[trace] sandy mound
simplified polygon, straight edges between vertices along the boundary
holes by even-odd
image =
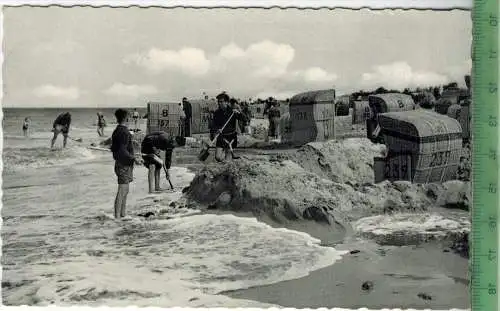
[[[188,200],[197,202],[214,209],[243,212],[250,212],[257,217],[266,216],[279,223],[284,224],[295,221],[310,220],[331,225],[340,225],[347,230],[352,226],[366,237],[385,239],[386,243],[395,244],[398,236],[401,243],[439,239],[460,239],[464,232],[454,233],[455,227],[438,225],[429,227],[429,222],[417,222],[416,227],[408,227],[403,236],[398,227],[386,229],[394,233],[378,236],[366,230],[356,222],[363,218],[373,216],[390,215],[396,223],[401,221],[399,214],[412,214],[403,221],[411,222],[411,216],[422,220],[436,207],[468,209],[470,202],[470,184],[460,181],[451,181],[442,185],[436,184],[418,185],[403,181],[373,184],[373,173],[370,165],[374,155],[383,151],[383,146],[374,145],[362,139],[351,139],[341,142],[314,143],[303,147],[296,155],[248,156],[233,163],[208,165],[197,174],[185,192]],[[374,218],[364,220],[373,223]],[[389,224],[392,218],[384,218]],[[464,233],[469,230],[465,225]]]
[[[290,220],[311,219],[331,223],[331,219],[339,215],[334,212],[343,213],[350,221],[366,216],[405,211],[426,211],[439,202],[446,202],[445,198],[455,196],[442,186],[434,185],[415,185],[405,182],[370,184],[365,184],[357,187],[325,179],[303,168],[290,160],[281,160],[266,159],[263,155],[260,159],[255,156],[252,160],[242,159],[238,162],[221,165],[213,164],[202,169],[195,177],[186,193],[189,198],[198,202],[211,205],[217,208],[238,211],[250,211],[257,215],[265,213],[281,223]],[[467,202],[459,202],[465,206]]]
[[[318,175],[336,182],[355,184],[371,183],[374,181],[373,162],[373,158],[379,156],[383,156],[385,149],[385,145],[374,144],[365,138],[351,138],[346,140],[309,143],[300,148],[296,154],[290,159],[299,164],[305,169]]]

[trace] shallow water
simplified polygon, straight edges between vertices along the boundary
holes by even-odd
[[[194,174],[183,167],[173,167],[171,171],[172,181],[176,187],[175,191],[152,195],[147,194],[146,170],[142,167],[136,167],[127,205],[129,221],[113,220],[113,203],[117,187],[110,153],[86,148],[90,142],[98,141],[95,132],[90,128],[76,128],[73,134],[83,138],[84,143],[69,142],[67,150],[49,151],[50,132],[37,132],[28,140],[7,131],[4,140],[3,204],[2,213],[3,268],[2,289],[4,303],[8,305],[35,304],[123,306],[127,305],[171,307],[176,306],[267,306],[261,303],[235,299],[217,294],[223,291],[240,289],[302,277],[312,271],[336,263],[344,252],[318,245],[320,241],[300,232],[274,228],[250,218],[244,218],[231,215],[201,215],[190,209],[172,207],[168,204],[181,198],[180,189],[188,185]],[[150,220],[135,215],[147,211],[161,211],[162,216]]]

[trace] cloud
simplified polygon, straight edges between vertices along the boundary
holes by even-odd
[[[286,43],[264,40],[255,42],[243,47],[233,42],[221,46],[219,50],[211,54],[195,47],[185,48],[175,51],[152,48],[145,52],[124,57],[124,63],[136,65],[151,73],[159,74],[171,72],[184,73],[165,76],[162,83],[167,83],[173,89],[182,89],[189,94],[198,94],[200,89],[216,93],[222,90],[227,90],[235,96],[250,96],[260,93],[287,94],[292,91],[301,91],[308,89],[331,87],[333,82],[339,78],[336,74],[318,66],[314,66],[303,68],[293,68],[296,52],[293,46]],[[190,89],[186,89],[186,85],[190,85]]]
[[[46,97],[57,98],[67,100],[75,100],[80,97],[80,93],[77,87],[60,87],[48,84],[46,85],[42,85],[38,87],[33,90],[34,95],[41,98],[48,98]]]
[[[169,70],[181,72],[188,75],[197,76],[205,75],[210,68],[210,61],[205,57],[205,53],[203,50],[195,48],[183,48],[177,51],[171,50],[163,50],[155,48],[151,48],[150,50],[144,53],[128,55],[123,59],[125,64],[133,64],[142,67],[151,72],[157,74]]]
[[[333,82],[337,80],[338,79],[338,75],[334,73],[329,73],[323,69],[319,67],[310,67],[310,68],[300,71],[296,71],[291,75],[305,82],[314,83]]]
[[[139,97],[143,95],[152,95],[158,93],[156,87],[149,85],[129,85],[121,83],[115,83],[104,91],[105,94],[115,96],[121,96],[126,97],[135,98]]]
[[[459,85],[464,86],[465,86],[465,84],[464,75],[471,74],[472,66],[472,59],[469,58],[460,64],[455,66],[451,66],[446,69],[445,73],[449,76],[451,81],[459,82],[458,83]]]
[[[337,74],[329,72],[323,68],[316,66],[291,70],[296,54],[295,50],[291,45],[284,43],[279,43],[268,40],[252,43],[246,47],[241,47],[233,42],[221,47],[219,51],[212,59],[212,68],[209,76],[218,82],[223,88],[237,93],[242,92],[247,95],[260,97],[264,96],[287,97],[291,94],[299,92],[305,89],[331,87],[333,82],[338,79]]]
[[[242,74],[253,76],[259,78],[278,78],[286,74],[288,67],[293,60],[295,55],[295,51],[292,46],[286,44],[276,43],[269,40],[267,40],[251,44],[245,50],[233,43],[222,47],[214,60],[214,71],[218,72],[231,71],[235,68],[243,71]]]
[[[374,67],[372,72],[362,74],[361,83],[366,87],[373,87],[382,86],[386,88],[393,88],[400,89],[408,87],[428,86],[444,84],[448,82],[451,79],[446,75],[428,71],[415,71],[407,62],[394,62],[394,63],[376,66]]]

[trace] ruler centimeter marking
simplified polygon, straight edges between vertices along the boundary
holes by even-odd
[[[499,138],[498,134],[499,108],[498,60],[499,44],[498,36],[499,10],[498,0],[474,0],[474,5],[472,13],[473,23],[473,62],[472,85],[473,98],[472,102],[473,154],[472,180],[473,184],[472,222],[471,243],[472,247],[470,269],[472,273],[471,278],[471,299],[473,311],[488,311],[499,310],[498,279],[498,253],[500,240],[498,234],[499,175],[498,154]]]

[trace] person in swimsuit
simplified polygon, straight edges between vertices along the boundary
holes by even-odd
[[[59,115],[56,119],[53,124],[53,137],[51,143],[51,149],[53,149],[56,140],[59,134],[62,133],[64,138],[63,142],[63,146],[65,149],[67,142],[67,140],[71,123],[71,114],[68,112]]]
[[[97,134],[99,134],[99,136],[104,136],[104,129],[106,126],[106,120],[104,120],[104,116],[102,113],[98,112],[97,115]]]
[[[141,145],[141,151],[144,166],[149,169],[148,177],[149,189],[149,193],[153,193],[153,191],[161,191],[160,184],[161,171],[164,166],[166,170],[167,178],[170,178],[169,171],[171,166],[173,149],[180,146],[184,146],[186,142],[186,138],[181,136],[176,136],[175,138],[164,132],[160,131],[158,132],[153,132],[145,136],[145,137]],[[160,151],[165,151],[165,158],[162,162],[160,155]]]
[[[23,129],[24,136],[27,137],[29,136],[29,131],[30,121],[29,117],[26,117],[24,120],[22,129]]]

